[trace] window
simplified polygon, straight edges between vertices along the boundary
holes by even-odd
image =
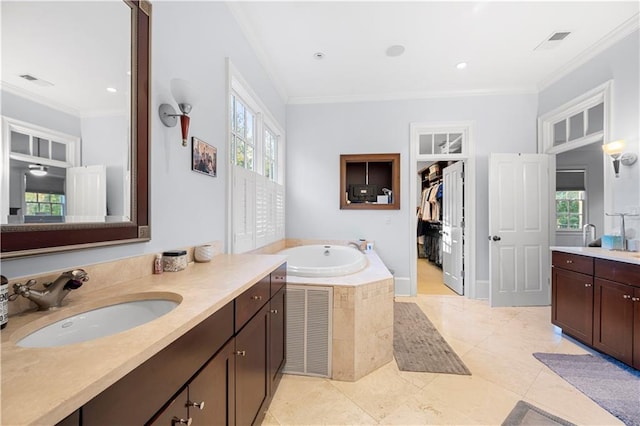
[[[556,175],[556,190],[555,195],[556,213],[556,231],[581,231],[583,226],[586,221],[585,215],[586,209],[586,193],[585,180],[586,174],[585,170],[557,170]]]
[[[62,194],[55,194],[31,192],[25,192],[26,215],[41,216],[65,216],[65,196]]]
[[[229,62],[230,88],[230,116],[229,137],[231,184],[229,199],[231,210],[230,243],[232,253],[240,253],[259,248],[284,238],[285,212],[284,167],[284,132],[248,85]]]
[[[232,94],[231,99],[231,121],[232,143],[233,163],[237,166],[250,170],[255,170],[254,158],[255,148],[255,142],[254,138],[255,132],[255,114],[236,94]]]

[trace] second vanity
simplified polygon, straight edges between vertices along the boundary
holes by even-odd
[[[277,385],[284,361],[284,307],[286,275],[285,257],[276,255],[218,255],[211,262],[190,264],[185,271],[148,276],[93,291],[85,297],[78,297],[57,311],[20,314],[10,318],[9,325],[2,332],[2,424],[178,424],[193,421],[193,425],[218,423],[243,424],[259,422]],[[61,347],[25,348],[17,346],[16,342],[45,321],[53,321],[108,304],[152,297],[180,299],[179,305],[170,312],[148,323],[114,335]],[[85,285],[101,285],[91,281]]]
[[[635,368],[640,370],[640,253],[611,251],[599,248],[567,247],[552,247],[552,323],[562,328],[563,332],[592,347],[617,359]]]

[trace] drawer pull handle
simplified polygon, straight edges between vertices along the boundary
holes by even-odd
[[[193,407],[198,408],[201,410],[203,410],[205,405],[205,402],[204,401],[198,402],[200,403],[189,401],[188,401],[186,405],[188,407]]]
[[[627,294],[623,295],[623,298],[626,299],[630,299],[633,297],[630,295],[625,295]]]
[[[591,287],[592,285],[593,284],[587,283],[585,283],[585,287]]]
[[[269,311],[274,314],[278,314],[278,310],[277,309],[273,309]]]
[[[262,296],[252,296],[251,299],[254,300],[262,300]]]
[[[636,297],[634,297],[633,296],[632,301],[636,302],[640,301],[640,298]]]
[[[573,262],[573,260],[566,260],[567,265],[568,264],[572,264]]]
[[[285,279],[285,277],[283,276],[278,276],[274,277],[274,280],[279,281],[284,281]]]
[[[189,426],[191,426],[192,422],[192,418],[190,417],[186,419],[184,419],[174,416],[171,421],[172,426],[174,426],[177,424],[183,424]]]
[[[246,351],[242,350],[243,351],[237,351],[236,350],[235,355],[245,357],[246,355]]]

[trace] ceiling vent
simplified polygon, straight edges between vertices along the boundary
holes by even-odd
[[[553,33],[549,36],[533,50],[548,50],[556,48],[562,41],[568,37],[572,33],[569,31],[559,31]]]
[[[50,82],[36,77],[30,74],[21,74],[20,77],[30,82],[43,87],[49,87],[54,85],[54,84]]]

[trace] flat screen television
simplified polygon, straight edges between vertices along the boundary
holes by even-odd
[[[349,201],[356,203],[369,202],[376,202],[379,189],[378,185],[368,184],[351,184],[348,189]]]

